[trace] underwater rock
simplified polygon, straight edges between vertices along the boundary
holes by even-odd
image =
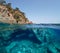
[[[54,45],[55,44],[49,44],[48,49],[49,47],[49,50],[53,53],[58,53]]]
[[[0,37],[5,40],[7,40],[11,38],[10,34],[13,32],[8,30],[6,31],[4,31],[0,32]]]
[[[54,45],[58,53],[59,52],[60,53],[60,42],[54,42]]]
[[[0,50],[1,52],[0,53],[4,53],[4,52],[2,52],[2,50],[5,51],[6,53],[60,53],[60,44],[58,40],[60,40],[60,39],[58,39],[58,37],[60,38],[59,34],[60,35],[60,32],[58,32],[58,31],[52,28],[32,28],[32,25],[31,28],[28,28],[23,26],[23,27],[22,26],[20,27],[20,25],[9,25],[9,24],[7,25],[7,24],[6,25],[5,24],[0,25]],[[41,26],[39,25],[39,27]],[[25,25],[25,26],[27,26]],[[29,26],[30,27],[30,25]],[[5,26],[4,25],[5,25]],[[34,27],[34,26],[33,26]],[[58,37],[57,37],[58,36]],[[58,40],[57,40],[58,39]],[[7,52],[6,51],[7,51]]]
[[[0,53],[7,53],[6,48],[4,47],[0,47]]]
[[[55,49],[59,52],[60,52],[60,49],[58,48]]]
[[[13,36],[8,40],[16,41],[27,40],[28,40],[38,44],[41,44],[41,41],[39,40],[38,39],[35,35],[33,31],[30,29],[25,29],[25,30],[18,28],[20,29],[16,30],[17,31],[13,33],[9,36]]]
[[[23,53],[36,53],[36,49],[35,51],[36,47],[35,49],[33,43],[34,45],[34,43],[30,41],[24,40],[23,40],[19,42],[13,42],[8,46],[6,48],[7,52],[10,53],[20,53],[18,52]]]
[[[54,37],[55,33],[53,29],[45,28],[38,28],[40,29],[35,29],[33,30],[37,38],[42,42],[47,42],[45,43],[49,42],[53,42],[54,41]]]
[[[14,49],[15,45],[16,47],[17,42],[10,42],[12,43],[7,46],[6,45],[6,49],[7,53],[11,53],[11,50]]]
[[[48,47],[47,49],[47,53],[53,53]]]

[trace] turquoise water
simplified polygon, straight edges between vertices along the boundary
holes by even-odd
[[[60,24],[33,24],[21,25],[15,24],[11,25],[13,24],[0,23],[0,53],[60,53]]]

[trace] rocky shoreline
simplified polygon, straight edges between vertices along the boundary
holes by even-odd
[[[27,19],[25,15],[25,13],[20,10],[18,10],[20,9],[16,7],[14,10],[11,6],[11,3],[6,4],[8,3],[4,2],[3,0],[1,4],[0,2],[0,22],[7,23],[11,23],[24,24],[32,24],[32,22]]]

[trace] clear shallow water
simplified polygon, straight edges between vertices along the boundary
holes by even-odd
[[[34,24],[22,25],[12,24],[14,25],[10,24],[0,23],[0,53],[60,53],[60,24]]]

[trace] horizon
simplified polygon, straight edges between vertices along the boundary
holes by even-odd
[[[32,0],[34,1],[30,0],[25,1],[27,0],[18,0],[20,1],[14,0],[16,1],[12,0],[6,0],[7,3],[11,3],[13,8],[19,7],[18,8],[23,12],[24,12],[29,21],[33,21],[32,22],[37,24],[44,23],[48,23],[52,24],[55,23],[53,24],[58,23],[59,25],[60,21],[60,14],[59,16],[60,12],[60,6],[59,8],[60,4],[60,2],[59,4],[60,0]]]

